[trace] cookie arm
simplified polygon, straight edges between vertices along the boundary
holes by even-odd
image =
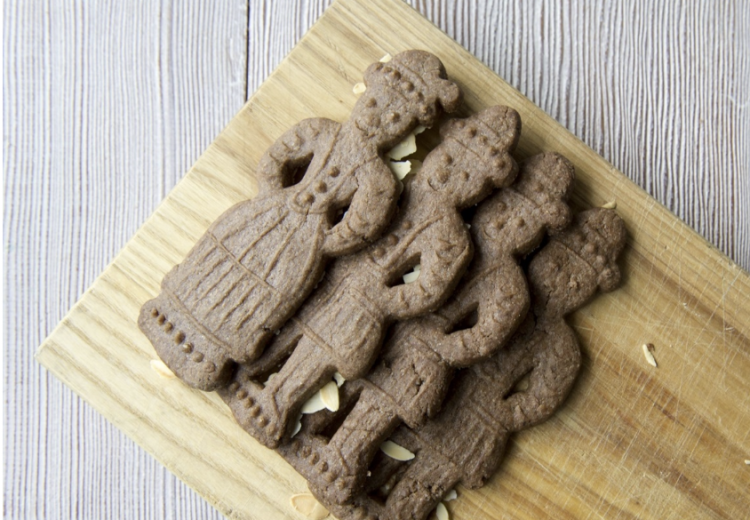
[[[472,302],[466,302],[462,293],[457,294],[451,305],[439,313],[455,317],[456,321],[463,319],[475,308],[477,320],[473,326],[438,337],[430,346],[452,367],[465,367],[489,357],[504,346],[526,314],[529,307],[529,296],[525,278],[519,267],[514,262],[497,268],[474,283],[464,284],[466,292],[474,293]]]
[[[301,338],[304,332],[303,328],[297,320],[292,318],[278,331],[274,335],[259,359],[244,364],[244,368],[251,377],[256,377],[263,374],[269,374],[279,367],[283,362],[292,352]]]
[[[324,118],[312,118],[303,120],[288,130],[271,145],[262,156],[258,164],[256,176],[258,180],[260,192],[284,188],[293,183],[293,177],[298,168],[302,168],[309,164],[318,148],[323,144],[329,143],[333,139],[340,128],[340,123]]]
[[[462,227],[463,239],[453,244],[442,245],[439,239],[440,228],[434,229],[438,234],[433,232],[423,238],[425,243],[430,243],[430,247],[422,249],[420,260],[421,267],[419,276],[415,282],[402,284],[386,289],[384,295],[385,301],[384,305],[392,317],[398,320],[408,319],[425,313],[435,309],[450,294],[473,257],[473,248],[468,235]],[[411,256],[408,250],[405,257]]]
[[[383,230],[388,224],[395,210],[399,187],[398,182],[386,164],[381,159],[377,158],[362,165],[357,172],[358,185],[348,208],[341,221],[327,231],[323,249],[324,253],[328,256],[339,256],[351,253],[376,240]]]
[[[509,430],[516,431],[538,424],[548,418],[562,403],[571,389],[580,368],[581,360],[580,348],[572,330],[565,326],[567,330],[561,334],[548,335],[545,341],[539,342],[533,349],[533,368],[529,375],[529,386],[527,390],[518,392],[508,397],[506,403],[512,419]]]

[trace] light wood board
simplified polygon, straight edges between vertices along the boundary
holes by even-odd
[[[614,199],[632,237],[622,263],[625,273],[623,287],[573,315],[586,360],[580,380],[564,410],[546,424],[519,435],[498,475],[481,491],[459,490],[460,500],[448,504],[454,518],[743,518],[749,510],[750,468],[744,462],[750,458],[750,281],[747,274],[712,247],[563,128],[407,6],[397,1],[340,0],[331,7],[211,146],[138,233],[43,344],[37,355],[39,361],[226,515],[233,518],[286,518],[291,515],[289,496],[306,488],[302,479],[276,455],[260,446],[233,423],[227,408],[213,395],[193,391],[176,380],[163,380],[149,366],[154,350],[135,324],[140,305],[157,292],[162,275],[182,258],[211,222],[230,205],[256,194],[252,174],[262,151],[287,128],[304,117],[323,116],[344,121],[356,98],[352,91],[366,65],[383,55],[410,48],[427,48],[442,58],[452,78],[461,83],[469,112],[495,104],[507,104],[519,110],[524,123],[519,158],[544,150],[560,151],[577,166],[576,204],[592,207]],[[655,344],[658,369],[647,364],[639,347],[644,341]]]

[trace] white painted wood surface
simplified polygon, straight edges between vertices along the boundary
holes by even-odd
[[[4,390],[4,518],[220,518],[217,512],[34,362],[33,353],[39,344],[251,94],[324,10],[329,0],[281,1],[230,0],[92,2],[61,0],[6,0],[4,4]],[[479,6],[468,0],[412,1],[421,12],[747,270],[750,266],[750,28],[750,5],[746,2],[646,2],[572,2],[553,6],[551,2],[496,0]]]

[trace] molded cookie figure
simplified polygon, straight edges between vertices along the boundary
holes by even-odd
[[[416,430],[400,427],[390,439],[417,455],[397,474],[394,462],[388,461],[373,469],[372,487],[391,479],[398,480],[385,501],[385,509],[363,493],[352,506],[332,507],[332,512],[341,519],[374,517],[394,519],[424,519],[435,508],[445,494],[458,483],[471,488],[481,487],[497,468],[502,458],[509,434],[534,425],[548,418],[563,402],[572,386],[580,367],[581,351],[573,329],[565,323],[564,316],[580,307],[594,295],[597,289],[610,292],[618,285],[620,276],[616,261],[625,244],[626,232],[622,221],[612,210],[594,209],[577,215],[574,226],[553,239],[533,259],[527,272],[532,295],[532,310],[508,346],[490,358],[464,371],[451,386],[452,394],[444,408],[433,420]],[[524,390],[521,384],[525,379],[528,385]]]
[[[424,51],[408,51],[395,56],[389,63],[375,63],[364,72],[367,89],[355,106],[350,119],[342,124],[322,118],[304,120],[284,134],[263,156],[258,167],[260,190],[258,197],[235,205],[215,221],[182,262],[171,270],[163,279],[161,295],[143,305],[138,324],[172,372],[192,386],[207,391],[222,386],[231,375],[234,361],[240,363],[258,358],[273,333],[287,321],[321,278],[326,259],[352,253],[377,238],[391,219],[398,199],[398,183],[382,156],[418,125],[431,126],[444,110],[451,113],[460,103],[460,90],[447,78],[442,64],[436,57]],[[306,167],[305,176],[295,185],[295,175]],[[336,214],[348,207],[341,221],[335,224]]]
[[[515,184],[498,192],[480,206],[470,225],[476,256],[455,292],[443,307],[431,314],[398,324],[384,346],[380,359],[365,379],[349,382],[341,389],[356,403],[331,439],[310,434],[305,427],[290,443],[279,448],[280,453],[308,480],[311,489],[328,502],[345,503],[364,486],[367,469],[382,443],[402,421],[412,428],[420,426],[440,408],[455,368],[465,367],[487,358],[504,346],[526,314],[529,304],[526,277],[516,260],[537,248],[547,229],[559,231],[570,223],[571,215],[566,202],[574,179],[573,166],[559,154],[549,153],[535,156],[523,164]],[[330,482],[322,466],[339,468],[336,482]],[[342,478],[345,482],[342,488],[337,484]]]
[[[254,366],[250,363],[240,367],[232,383],[220,392],[241,425],[266,446],[276,448],[284,435],[294,426],[302,405],[338,371],[347,381],[363,377],[378,355],[384,332],[391,321],[408,319],[435,309],[448,297],[471,260],[472,243],[458,209],[476,204],[495,188],[511,184],[518,169],[509,153],[516,145],[520,129],[520,118],[516,112],[506,107],[493,107],[465,120],[449,121],[441,127],[442,143],[427,156],[419,173],[405,184],[402,209],[385,236],[360,253],[338,260],[329,271],[320,286],[269,347],[267,353],[272,362],[263,358]],[[264,387],[259,384],[267,375],[262,370],[289,355],[279,372]],[[419,278],[410,284],[399,283],[404,273],[420,264]]]

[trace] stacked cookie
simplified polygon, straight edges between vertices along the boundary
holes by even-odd
[[[626,241],[623,223],[610,209],[589,210],[572,218],[567,202],[574,178],[572,164],[556,153],[539,154],[517,166],[512,155],[520,134],[520,116],[508,107],[493,107],[464,119],[449,120],[440,126],[440,143],[427,154],[419,171],[399,182],[390,171],[386,153],[421,125],[430,126],[459,106],[460,92],[436,57],[422,51],[409,51],[370,66],[365,73],[366,88],[349,121],[306,120],[279,138],[260,162],[261,194],[232,208],[215,222],[182,263],[165,276],[160,295],[144,305],[138,323],[166,364],[187,383],[202,390],[217,390],[246,432],[279,453],[307,479],[312,493],[340,519],[424,519],[457,484],[480,487],[498,466],[509,434],[542,421],[562,404],[581,365],[578,342],[563,317],[588,301],[598,289],[611,290],[620,282],[616,260]],[[525,272],[518,263],[533,254]]]

